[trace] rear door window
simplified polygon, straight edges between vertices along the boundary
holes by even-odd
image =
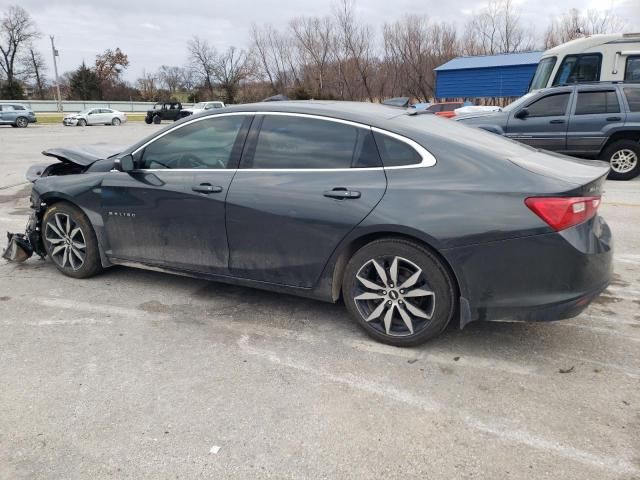
[[[626,61],[625,74],[624,81],[629,82],[640,82],[640,56],[629,56]]]
[[[624,93],[631,112],[640,112],[640,88],[627,87],[623,89]]]
[[[578,93],[577,102],[575,110],[575,115],[596,114],[616,113],[620,112],[620,108],[616,92],[614,91],[580,91]]]
[[[358,141],[358,127],[333,121],[317,118],[283,115],[265,115],[257,139],[254,152],[248,168],[259,169],[338,169],[351,168]]]
[[[584,54],[582,55],[569,55],[564,58],[559,68],[554,80],[553,85],[561,85],[573,83],[578,83],[598,81],[600,77],[602,54]]]
[[[564,116],[565,115],[570,95],[570,92],[564,92],[545,96],[533,102],[526,107],[529,113],[528,117]]]
[[[374,137],[382,158],[383,165],[386,167],[414,165],[418,164],[422,162],[422,158],[416,150],[406,143],[379,132],[374,132]]]

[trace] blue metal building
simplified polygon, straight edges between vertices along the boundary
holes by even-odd
[[[537,51],[535,52],[481,56],[458,57],[436,68],[436,88],[435,97],[440,99],[449,98],[515,97],[525,94],[527,90],[543,52]]]

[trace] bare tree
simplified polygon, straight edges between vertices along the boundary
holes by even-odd
[[[525,30],[521,23],[520,18],[514,7],[513,0],[490,0],[486,8],[478,12],[474,12],[473,19],[469,21],[465,27],[465,33],[463,41],[464,53],[468,55],[490,55],[504,53],[510,53],[533,50],[534,45],[533,36]]]
[[[42,54],[32,46],[29,46],[27,54],[23,57],[22,62],[24,66],[23,76],[27,79],[33,79],[36,89],[38,98],[42,100],[45,99],[45,82],[46,63]]]
[[[278,31],[269,25],[259,29],[254,23],[251,31],[253,48],[253,55],[256,59],[257,72],[270,84],[273,93],[285,93],[289,89],[300,84],[299,67],[294,51],[293,41],[291,37]]]
[[[11,6],[4,13],[0,22],[0,71],[5,77],[6,84],[2,90],[3,95],[12,98],[22,98],[22,89],[18,81],[21,72],[18,70],[19,66],[19,60],[24,49],[31,45],[33,41],[39,38],[40,34],[35,24],[26,10],[19,6]]]
[[[169,91],[170,95],[174,95],[180,87],[182,83],[183,73],[182,68],[175,66],[171,66],[163,65],[158,69],[157,77],[164,87]]]
[[[228,48],[226,52],[217,57],[214,65],[213,74],[220,87],[225,93],[225,103],[234,103],[239,89],[240,83],[249,77],[253,71],[251,59],[244,50],[239,50],[232,46]]]
[[[214,92],[214,84],[213,86],[217,57],[217,53],[214,47],[209,44],[208,41],[200,39],[198,36],[194,36],[187,44],[189,52],[190,61],[194,72],[200,79],[211,96]]]
[[[300,57],[312,82],[316,84],[314,90],[317,97],[323,97],[327,74],[334,42],[334,25],[330,17],[319,18],[315,17],[309,18],[297,18],[291,21],[290,25],[297,47],[300,52]]]
[[[143,71],[141,77],[137,79],[136,86],[140,93],[141,97],[144,101],[156,101],[158,96],[158,80],[155,74],[149,72]]]
[[[364,97],[374,102],[372,86],[373,66],[375,59],[372,40],[374,36],[371,27],[364,25],[359,25],[355,17],[355,8],[352,0],[342,0],[336,9],[335,16],[338,32],[338,38],[337,47],[334,51],[337,60],[341,65],[341,74],[350,93],[349,97],[354,98],[353,89],[349,88],[350,82],[348,76],[349,68],[355,69],[358,82],[364,91],[364,95],[357,95],[357,97]]]
[[[393,70],[397,76],[392,80],[400,86],[403,94],[408,94],[421,100],[426,101],[434,94],[435,82],[434,68],[454,57],[458,50],[455,27],[447,24],[432,24],[426,16],[409,15],[391,24],[386,24],[384,28],[384,36],[386,61],[394,66]]]
[[[599,34],[604,33],[612,33],[618,31],[622,31],[626,25],[624,20],[616,16],[609,10],[605,11],[591,10],[584,12],[574,8],[553,19],[544,34],[544,48],[547,49],[585,35]]]

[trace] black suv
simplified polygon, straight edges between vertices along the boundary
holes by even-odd
[[[153,123],[158,125],[163,120],[176,120],[182,118],[181,114],[182,106],[180,102],[165,102],[163,103],[157,103],[152,110],[147,111],[145,119],[145,123],[149,124]]]
[[[456,117],[457,121],[503,135],[534,147],[579,157],[596,158],[609,162],[611,166],[609,178],[619,180],[627,180],[640,175],[640,84],[602,82],[595,84],[582,84],[549,88],[529,93],[497,112],[472,114]]]

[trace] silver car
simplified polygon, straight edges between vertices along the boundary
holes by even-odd
[[[116,126],[127,121],[127,115],[123,112],[107,108],[91,108],[74,114],[70,114],[64,117],[63,122],[64,126],[76,126],[99,125],[112,125]]]
[[[37,120],[35,114],[26,106],[22,104],[14,104],[2,103],[0,106],[0,124],[10,124],[12,127],[25,128],[31,123],[36,123]]]

